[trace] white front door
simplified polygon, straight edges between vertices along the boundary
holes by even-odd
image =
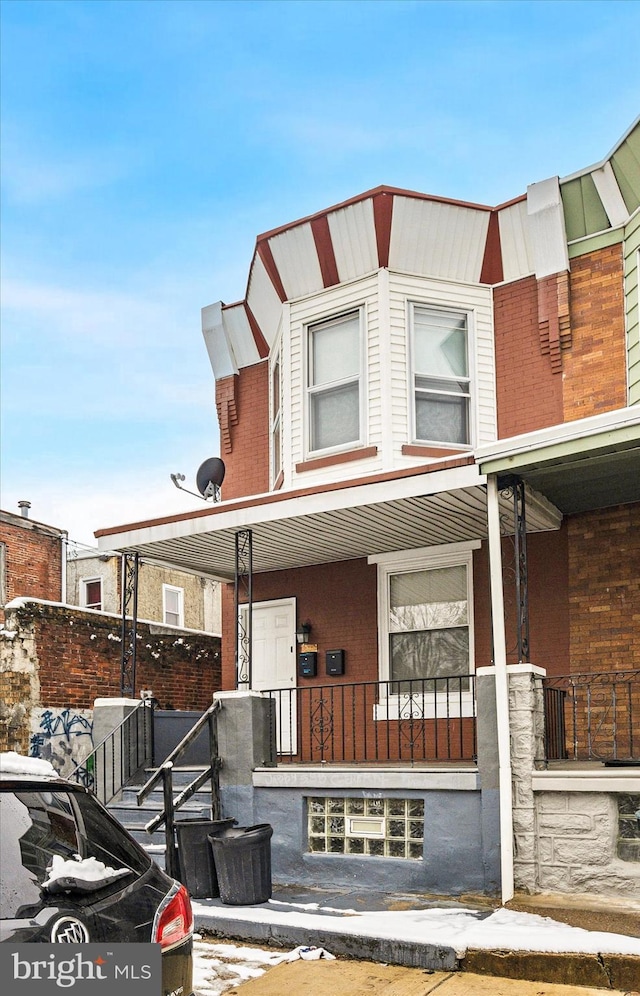
[[[297,716],[296,701],[296,636],[295,632],[296,604],[294,597],[270,602],[254,603],[252,611],[252,635],[251,688],[256,691],[281,690],[273,695],[275,705],[277,746],[278,753],[295,753]],[[247,626],[247,606],[242,606],[242,625]]]

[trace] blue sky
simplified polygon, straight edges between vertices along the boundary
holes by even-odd
[[[200,331],[201,306],[242,299],[256,235],[383,183],[492,205],[522,194],[529,183],[557,174],[563,176],[603,159],[640,111],[639,4],[631,0],[536,2],[336,0],[2,0],[1,158],[2,178],[2,508],[16,512],[18,499],[32,501],[31,517],[68,530],[72,539],[90,544],[94,529],[200,507],[200,501],[176,490],[169,475],[180,470],[194,489],[197,466],[219,452],[213,378]]]

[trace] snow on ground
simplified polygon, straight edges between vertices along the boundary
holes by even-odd
[[[234,944],[229,942],[219,943],[204,941],[200,934],[194,934],[194,963],[193,986],[196,996],[221,996],[226,990],[263,974],[267,969],[283,962],[301,958],[333,957],[322,948],[300,947],[287,952]]]
[[[591,931],[565,924],[543,916],[501,908],[488,915],[470,909],[438,908],[392,911],[361,912],[353,910],[332,910],[313,904],[305,906],[272,901],[255,907],[212,907],[195,901],[193,905],[200,929],[206,930],[207,915],[221,917],[231,923],[249,918],[255,923],[289,925],[302,928],[311,939],[316,930],[338,932],[352,936],[376,937],[413,943],[444,945],[454,949],[458,957],[463,957],[468,948],[552,952],[612,953],[640,955],[640,938],[606,932]]]

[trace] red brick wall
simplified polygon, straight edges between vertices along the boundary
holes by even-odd
[[[344,648],[346,653],[346,672],[343,681],[372,681],[378,678],[377,621],[377,569],[362,559],[296,571],[284,571],[254,576],[253,598],[255,602],[297,596],[298,621],[310,620],[312,624],[311,643],[318,644],[319,664],[317,679],[304,679],[304,684],[330,682],[323,670],[325,650]],[[530,535],[528,539],[531,662],[559,675],[568,671],[569,654],[567,529]],[[474,628],[476,667],[488,666],[492,660],[487,546],[484,542],[482,548],[474,553]],[[223,680],[225,688],[235,688],[235,634],[233,629],[234,595],[233,586],[229,585],[223,593]],[[517,662],[514,588],[506,589],[507,634],[510,663]],[[512,549],[504,540],[505,565],[512,556]]]
[[[225,465],[225,477],[222,489],[222,498],[226,500],[269,491],[269,454],[268,365],[266,361],[242,369],[235,381],[235,401],[237,416],[237,424],[230,426],[231,452],[223,451],[222,455]]]
[[[616,245],[587,254],[572,261],[570,283],[572,345],[570,349],[563,352],[564,421],[595,415],[627,405],[626,376],[626,346],[624,314],[622,246]]]
[[[93,709],[94,698],[120,696],[121,650],[120,621],[103,615],[65,607],[29,603],[15,612],[21,627],[34,623],[41,705],[47,708],[72,707],[78,709]],[[211,704],[213,692],[220,689],[220,639],[199,634],[151,633],[159,627],[138,623],[136,674],[136,695],[142,689],[151,689],[161,707],[185,710],[204,710]]]
[[[527,535],[530,641],[530,662],[547,669],[549,674],[565,674],[569,669],[568,573],[567,530],[564,524],[561,530]],[[477,667],[486,666],[492,662],[492,644],[487,546],[486,541],[474,555],[474,632]],[[510,572],[504,571],[504,585],[507,656],[508,663],[518,663],[517,642],[515,585]],[[506,537],[503,541],[503,563],[506,568],[513,563],[513,544]]]
[[[569,544],[569,615],[571,642],[571,670],[609,671],[640,668],[640,504],[630,504],[572,516],[568,522]]]
[[[0,541],[6,545],[5,573],[6,602],[20,596],[39,598],[54,601],[60,601],[62,593],[61,566],[62,562],[61,541],[60,534],[51,535],[51,530],[31,520],[25,520],[12,523],[0,520]]]
[[[562,422],[562,377],[552,372],[549,356],[542,354],[538,321],[538,292],[535,277],[530,277],[494,289],[494,314],[498,423],[498,437],[503,438]]]
[[[303,679],[305,683],[325,683],[331,680],[324,674],[324,655],[326,650],[345,649],[345,682],[376,680],[378,675],[377,654],[377,614],[376,567],[363,560],[353,560],[336,564],[320,565],[300,570],[282,571],[254,575],[253,598],[255,602],[287,597],[297,597],[298,622],[309,620],[312,624],[311,643],[318,645],[319,659],[317,679]],[[232,630],[234,589],[230,584],[223,594],[223,680],[226,688],[235,688],[235,634]]]

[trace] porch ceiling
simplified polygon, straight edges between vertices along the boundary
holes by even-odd
[[[235,575],[235,533],[245,529],[252,529],[253,573],[274,571],[366,557],[373,554],[481,539],[487,536],[486,490],[484,480],[472,466],[465,476],[475,479],[474,485],[428,494],[424,476],[392,482],[381,492],[376,485],[365,486],[369,499],[362,502],[358,494],[363,488],[346,488],[326,493],[301,496],[273,495],[258,505],[241,502],[222,503],[203,514],[101,532],[99,538],[100,548],[135,551],[146,559],[168,563],[176,567],[229,580]],[[531,494],[527,506],[527,525],[531,532],[558,528],[562,516],[546,500]],[[501,497],[503,518],[508,532],[514,519],[510,499]],[[386,490],[390,497],[376,500]]]

